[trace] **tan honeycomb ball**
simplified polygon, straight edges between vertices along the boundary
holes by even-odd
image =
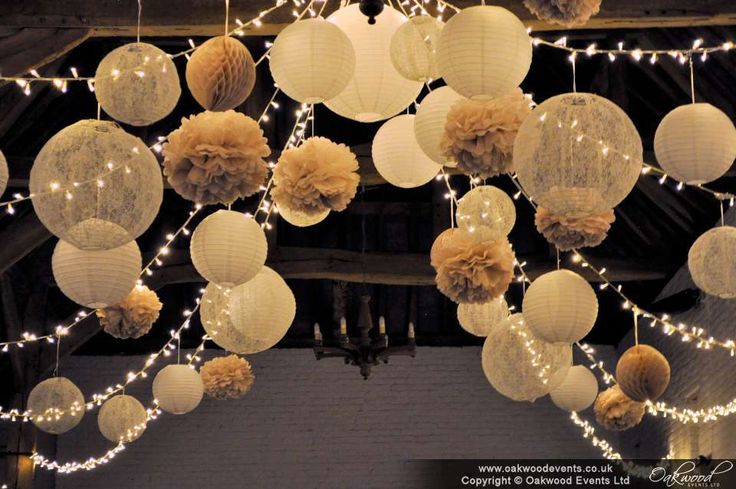
[[[688,267],[693,280],[700,289],[709,294],[725,299],[736,298],[736,262],[733,258],[736,254],[736,227],[730,226],[720,226],[709,230],[700,236],[691,247],[688,254]]]
[[[147,419],[147,412],[143,405],[134,397],[127,395],[117,395],[105,401],[100,409],[98,416],[98,427],[102,435],[111,442],[118,443],[122,442],[127,443],[134,441],[142,435],[146,427]]]
[[[31,420],[36,427],[45,432],[56,435],[64,433],[77,426],[81,421],[86,408],[83,394],[75,384],[65,377],[54,377],[43,381],[36,385],[30,393],[28,398],[27,405]]]
[[[440,77],[436,59],[436,51],[440,33],[444,24],[441,20],[431,16],[420,15],[412,17],[397,30],[392,37],[390,47],[391,59],[395,68],[403,77],[414,81],[427,82]]]
[[[656,349],[648,345],[639,344],[628,349],[619,359],[616,369],[616,379],[622,391],[629,397],[635,401],[643,402],[648,400],[655,401],[664,393],[670,383],[670,366],[666,358]]]
[[[255,63],[247,47],[240,41],[229,36],[219,36],[210,39],[196,49],[187,63],[186,72],[186,78],[189,89],[193,96],[201,106],[207,110],[220,111],[232,109],[243,103],[252,91],[256,80],[256,68]]]
[[[108,53],[99,64],[95,74],[95,95],[102,109],[113,118],[119,121],[136,126],[147,126],[167,116],[175,108],[181,93],[180,82],[176,67],[173,62],[165,52],[150,44],[137,42],[124,45]]]

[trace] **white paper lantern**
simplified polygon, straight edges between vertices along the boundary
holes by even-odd
[[[165,367],[154,378],[152,386],[153,395],[161,409],[172,414],[185,414],[194,410],[199,404],[203,396],[203,383],[199,373],[188,365],[173,364]]]
[[[356,59],[354,74],[347,86],[339,95],[325,102],[328,108],[341,116],[361,122],[374,122],[387,119],[402,111],[416,99],[422,89],[423,83],[408,80],[401,76],[393,66],[390,55],[390,44],[393,34],[408,19],[398,11],[388,6],[377,16],[375,25],[369,25],[364,15],[360,12],[358,2],[338,10],[328,17],[329,21],[341,28],[351,41],[355,51]]]
[[[523,121],[515,141],[513,154],[514,166],[521,184],[534,200],[555,214],[565,217],[580,217],[598,214],[613,208],[627,196],[635,185],[642,168],[643,152],[641,139],[631,120],[617,105],[597,95],[582,93],[569,93],[553,97],[542,103]]]
[[[7,161],[1,150],[0,153],[0,197],[4,192],[6,188],[9,178],[9,173]]]
[[[492,328],[484,343],[482,351],[482,368],[489,382],[499,393],[516,401],[532,401],[547,394],[558,386],[564,378],[558,372],[564,373],[572,365],[572,350],[570,345],[561,343],[553,344],[536,338],[525,324],[521,314],[514,314],[501,324]]]
[[[81,305],[96,309],[114,305],[124,299],[133,289],[140,274],[142,263],[141,253],[136,242],[132,241],[122,246],[108,250],[81,250],[62,240],[58,241],[52,257],[52,269],[55,280],[60,289],[68,298]]]
[[[53,377],[39,383],[30,392],[27,403],[27,408],[30,413],[31,420],[36,427],[45,432],[58,435],[69,431],[80,423],[86,408],[83,394],[75,384],[65,377]]]
[[[102,435],[107,439],[115,443],[128,443],[134,441],[142,435],[146,427],[147,419],[147,413],[145,408],[136,398],[126,395],[117,395],[104,402],[98,414],[98,427]]]
[[[515,223],[516,215],[514,203],[506,193],[496,187],[488,185],[484,185],[474,188],[459,200],[456,215],[458,226],[468,231],[476,241],[496,241],[505,237],[510,233]]]
[[[277,36],[271,49],[269,63],[272,76],[281,90],[294,100],[308,104],[320,103],[335,97],[343,91],[353,77],[356,59],[352,43],[342,30],[334,24],[321,18],[296,21],[289,25]]]
[[[124,45],[115,49],[105,56],[98,66],[95,75],[95,95],[102,109],[113,118],[122,122],[136,126],[147,126],[167,116],[175,108],[181,93],[180,83],[176,67],[173,62],[165,52],[153,45],[146,43],[137,42]]]
[[[190,252],[193,265],[206,280],[225,287],[233,287],[251,280],[261,269],[266,260],[267,250],[267,243],[265,235],[259,224],[252,218],[246,216],[242,213],[228,210],[219,210],[202,221],[194,231],[190,245]]]
[[[578,341],[590,332],[596,321],[598,310],[598,303],[596,295],[591,286],[579,275],[571,271],[562,269],[546,273],[535,279],[529,287],[523,300],[523,313],[527,324],[537,337],[549,342],[559,342],[572,343]]]
[[[563,381],[555,389],[550,392],[551,399],[555,405],[561,409],[572,412],[579,412],[584,410],[591,406],[595,400],[598,394],[598,382],[595,376],[588,367],[577,365],[568,369]]]
[[[440,144],[444,133],[448,112],[454,103],[464,98],[450,87],[444,86],[430,92],[425,96],[417,110],[414,125],[416,139],[423,152],[437,163],[448,166],[448,160],[441,148]]]
[[[726,173],[736,159],[736,129],[728,116],[722,111],[707,103],[695,103],[676,108],[665,116],[656,131],[654,143],[655,156],[662,169],[675,179],[692,184],[702,184],[718,179]]]
[[[163,198],[163,179],[157,159],[141,140],[125,132],[116,124],[110,121],[82,120],[63,129],[51,138],[40,151],[30,172],[29,190],[36,195],[31,202],[39,218],[51,233],[81,249],[109,249],[118,247],[136,238],[148,228],[157,214]]]
[[[405,188],[413,188],[418,187],[432,180],[440,170],[441,166],[428,157],[422,150],[416,140],[414,129],[414,115],[404,114],[393,118],[383,124],[376,133],[372,146],[372,158],[377,171],[385,179],[394,186]]]
[[[510,314],[506,300],[502,295],[488,302],[483,304],[462,303],[458,305],[457,316],[460,326],[466,331],[476,336],[485,337],[490,333],[491,329],[507,320]]]
[[[437,60],[440,73],[447,84],[457,92],[468,98],[487,99],[505,95],[520,85],[528,73],[532,57],[532,42],[523,23],[511,12],[501,7],[491,6],[475,6],[461,10],[450,19],[442,30],[437,49]]]
[[[709,294],[726,299],[736,298],[736,251],[736,227],[730,226],[722,226],[711,229],[699,237],[692,246],[688,255],[688,266],[694,282],[702,290]]]
[[[278,207],[278,213],[285,221],[294,226],[299,227],[308,227],[319,223],[326,219],[330,212],[330,209],[327,209],[321,213],[314,215],[310,215],[300,211],[291,209],[284,207]]]
[[[390,49],[391,59],[394,67],[404,78],[415,81],[426,82],[439,78],[440,75],[436,60],[436,51],[439,38],[444,23],[440,20],[431,16],[422,15],[412,17],[395,32],[391,40]]]

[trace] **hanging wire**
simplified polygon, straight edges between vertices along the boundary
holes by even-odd
[[[53,376],[56,377],[58,376],[59,370],[60,354],[61,334],[57,334],[56,349],[56,356],[55,367],[53,372]]]
[[[142,0],[138,0],[137,2],[138,6],[137,21],[137,42],[140,43],[141,33],[141,28],[142,6]]]
[[[691,99],[691,100],[694,105],[696,102],[695,88],[694,75],[694,66],[692,52],[688,57],[689,59],[690,81]]]
[[[571,63],[572,71],[572,85],[573,93],[577,93],[576,72],[576,57],[577,57],[576,53],[572,53],[569,57]]]
[[[560,270],[561,264],[561,257],[559,247],[555,246],[556,252],[556,262],[557,270]]]
[[[230,4],[229,0],[225,0],[225,34],[223,35],[228,36],[229,34],[229,8]]]
[[[639,345],[638,316],[638,308],[636,307],[632,307],[634,322],[634,329],[635,345],[637,346]]]
[[[367,277],[365,256],[366,252],[366,217],[367,213],[365,207],[365,183],[361,183],[361,204],[363,208],[361,219],[361,258],[362,280],[363,293],[367,294],[367,288],[366,281]]]

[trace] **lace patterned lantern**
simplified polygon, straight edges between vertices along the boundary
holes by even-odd
[[[114,396],[104,402],[98,414],[98,427],[102,435],[108,440],[115,443],[128,443],[134,441],[142,435],[146,427],[148,416],[145,408],[137,399],[131,396],[122,394]]]
[[[278,215],[291,225],[298,227],[307,227],[315,225],[325,220],[330,213],[329,208],[320,213],[312,215],[296,210],[292,210],[287,207],[278,207]]]
[[[505,192],[493,186],[485,185],[474,188],[458,201],[456,216],[459,227],[466,230],[477,241],[496,241],[507,236],[511,231],[515,223],[516,216],[515,207],[512,201]]]
[[[0,150],[0,197],[4,192],[6,188],[9,178],[9,174],[7,161],[3,153]]]
[[[41,382],[34,387],[28,397],[27,408],[30,413],[30,419],[37,428],[47,433],[58,435],[66,432],[77,426],[81,421],[86,408],[84,396],[77,386],[65,377],[53,377]]]
[[[731,299],[736,298],[736,262],[733,258],[736,254],[736,227],[730,226],[721,226],[712,229],[700,236],[691,247],[688,256],[688,267],[693,280],[700,289],[709,294],[725,299]]]
[[[420,15],[412,17],[397,29],[391,40],[390,49],[391,59],[394,67],[405,79],[422,82],[426,82],[439,78],[440,76],[436,60],[436,48],[443,25],[442,21],[431,16]]]
[[[510,314],[507,302],[502,295],[483,304],[462,303],[458,305],[457,314],[457,318],[460,325],[464,330],[476,336],[485,337],[489,335],[492,328],[500,324],[507,320]]]

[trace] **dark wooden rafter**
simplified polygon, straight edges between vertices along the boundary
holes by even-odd
[[[84,26],[73,28],[54,27],[50,28],[36,27],[25,27],[29,25],[40,25],[37,23],[20,24],[18,31],[0,40],[0,73],[4,76],[12,76],[26,73],[31,70],[46,65],[62,56],[88,38],[92,31]],[[65,2],[58,2],[60,6]],[[3,10],[9,6],[5,5]]]

